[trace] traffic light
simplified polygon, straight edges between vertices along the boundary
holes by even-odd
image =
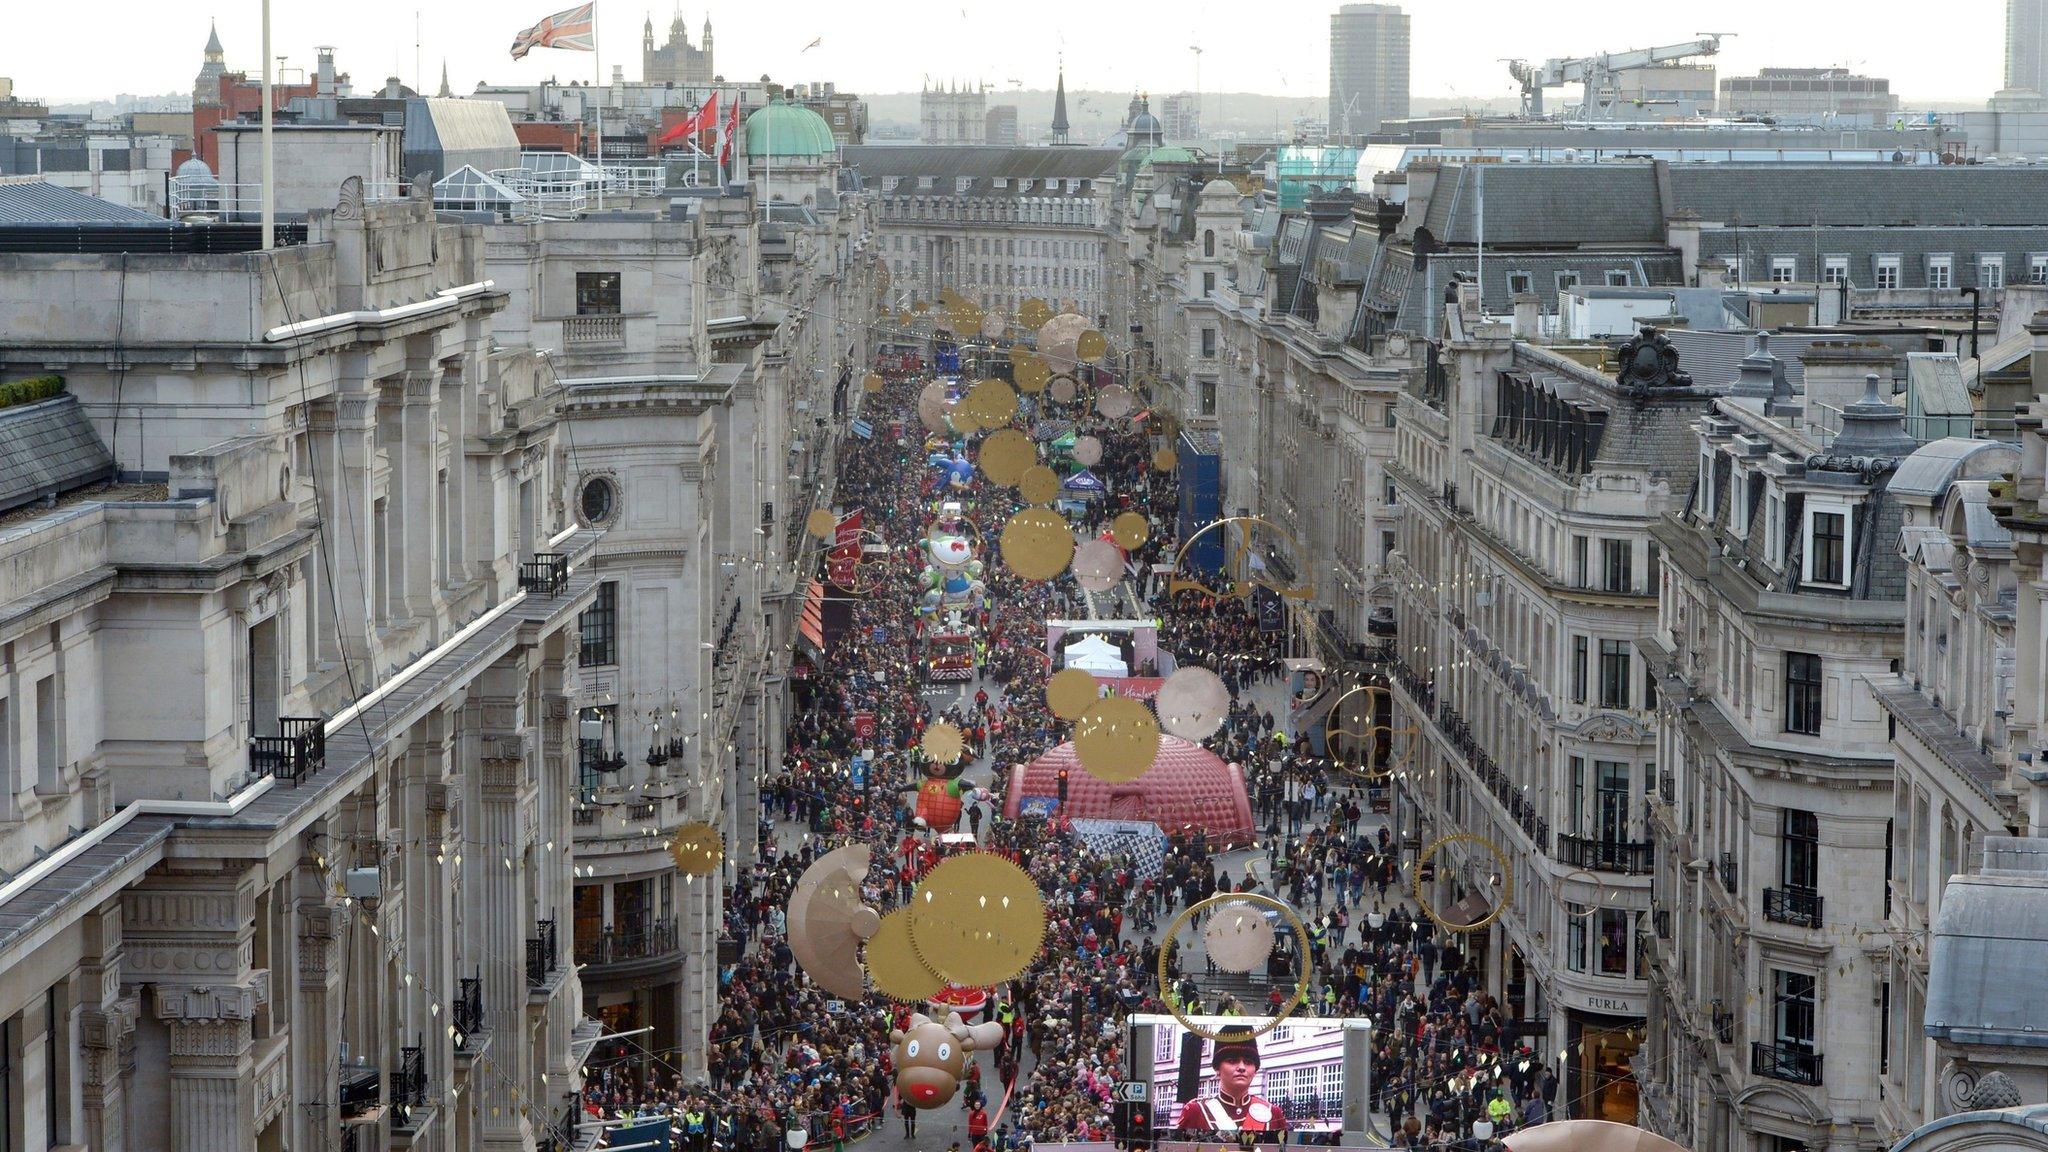
[[[1069,770],[1063,767],[1057,770],[1057,796],[1060,802],[1064,804],[1068,796],[1068,784]]]

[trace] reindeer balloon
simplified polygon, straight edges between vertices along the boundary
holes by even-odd
[[[920,1013],[911,1015],[908,1028],[891,1030],[898,1096],[914,1108],[935,1109],[944,1106],[954,1097],[972,1054],[976,1049],[991,1049],[1000,1043],[1005,1032],[1002,1023],[988,1022],[968,1027],[958,1013],[950,1013],[943,1025]]]

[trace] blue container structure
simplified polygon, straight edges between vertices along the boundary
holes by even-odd
[[[1206,526],[1220,518],[1221,495],[1220,438],[1211,430],[1182,430],[1176,445],[1179,501],[1176,526],[1178,539],[1185,542]],[[1207,534],[1184,554],[1183,573],[1215,575],[1224,567],[1224,530]]]

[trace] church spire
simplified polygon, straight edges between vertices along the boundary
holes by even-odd
[[[1063,58],[1060,63],[1051,126],[1053,144],[1067,144],[1070,127],[1064,87]]]
[[[224,49],[218,36],[217,25],[210,21],[210,36],[205,48],[205,58],[210,61],[219,61],[224,59]]]
[[[444,56],[441,74],[440,86],[437,96],[441,98],[452,98],[453,94],[449,80],[447,62]]]

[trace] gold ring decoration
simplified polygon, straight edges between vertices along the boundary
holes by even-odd
[[[1204,526],[1182,543],[1175,554],[1175,574],[1169,582],[1169,593],[1191,589],[1221,598],[1224,594],[1198,580],[1178,574],[1185,570],[1185,559],[1189,550],[1208,533],[1224,529],[1233,524],[1262,525],[1274,532],[1291,547],[1299,547],[1293,536],[1282,527],[1261,517],[1241,516],[1217,519]],[[1253,576],[1249,561],[1252,549],[1251,534],[1248,528],[1241,530],[1243,538],[1225,564],[1225,573],[1243,588],[1239,595],[1249,597],[1254,586],[1262,586],[1285,598],[1307,600],[1315,597],[1314,583],[1303,583],[1292,586],[1280,586],[1263,577]]]
[[[861,529],[850,543],[831,546],[826,553],[827,583],[839,590],[854,595],[865,595],[877,589],[882,581],[879,575],[863,585],[857,578],[862,567],[867,564],[865,546],[870,541],[887,546],[879,534],[871,530]],[[852,583],[843,584],[832,578],[832,553],[841,548],[854,548],[856,552],[851,563],[851,570],[855,577]]]
[[[1504,852],[1488,838],[1469,832],[1456,832],[1441,837],[1429,844],[1416,861],[1412,889],[1418,906],[1431,921],[1446,932],[1454,934],[1469,934],[1487,928],[1503,914],[1512,894],[1512,866]],[[1501,892],[1493,907],[1486,916],[1471,924],[1457,925],[1444,920],[1423,894],[1423,868],[1443,845],[1459,841],[1476,843],[1486,848],[1501,866]]]
[[[1157,967],[1158,992],[1174,1017],[1186,1030],[1213,1042],[1224,1037],[1255,1039],[1277,1028],[1305,1004],[1309,986],[1309,974],[1313,969],[1313,954],[1305,925],[1296,911],[1287,903],[1265,894],[1253,892],[1220,892],[1190,906],[1175,917],[1164,936]],[[1179,1007],[1170,993],[1169,960],[1177,947],[1175,941],[1181,928],[1191,917],[1212,906],[1233,902],[1247,902],[1274,910],[1286,920],[1297,941],[1299,970],[1296,976],[1294,993],[1279,1013],[1255,1030],[1247,1032],[1232,1028],[1211,1032],[1194,1023]]]
[[[1373,765],[1377,750],[1377,741],[1381,734],[1416,736],[1420,729],[1395,727],[1377,723],[1377,697],[1391,695],[1386,687],[1378,685],[1360,685],[1347,690],[1334,702],[1326,715],[1325,728],[1325,749],[1334,767],[1369,784],[1384,781],[1396,775],[1395,758],[1390,755],[1386,766],[1376,769]],[[1367,693],[1368,719],[1362,729],[1354,729],[1339,719],[1345,701],[1359,693]],[[1336,751],[1339,737],[1362,742],[1366,748],[1365,764],[1352,765]],[[1403,769],[1411,764],[1418,744],[1411,740],[1398,761]]]
[[[1078,394],[1079,382],[1073,374],[1063,372],[1052,375],[1046,388],[1052,401],[1061,404],[1068,404],[1073,402]]]
[[[1599,908],[1597,896],[1594,903],[1586,905],[1583,912],[1575,913],[1569,912],[1570,902],[1563,898],[1562,889],[1565,882],[1571,881],[1576,877],[1585,877],[1597,893],[1602,886],[1598,875],[1587,869],[1579,868],[1566,873],[1560,879],[1559,884],[1560,892],[1559,901],[1567,906],[1567,914],[1576,918],[1590,918]]]

